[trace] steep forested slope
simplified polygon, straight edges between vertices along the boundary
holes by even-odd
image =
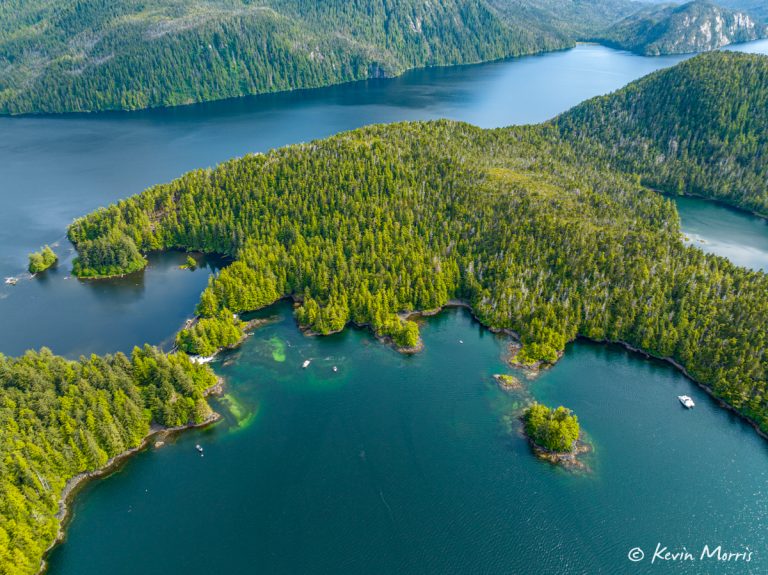
[[[590,40],[614,23],[646,7],[644,2],[632,0],[488,0],[507,21],[536,22],[538,26],[560,36],[574,40]]]
[[[600,39],[650,53],[676,51],[689,44],[690,31],[668,10],[659,12],[657,28],[665,30],[663,42],[653,34],[641,34],[637,25],[624,25],[605,35],[615,23],[638,11],[645,5],[629,0],[160,0],[8,0],[0,3],[0,114],[91,111],[169,106],[254,94],[320,86],[375,77],[392,76],[414,67],[469,63],[565,48],[580,40]],[[749,39],[749,34],[728,32],[729,41]],[[725,42],[721,33],[716,42],[696,44],[703,49]]]
[[[624,171],[639,173],[647,185],[672,193],[688,193],[724,201],[733,205],[768,215],[768,56],[717,52],[699,56],[672,68],[649,75],[612,94],[585,102],[554,120],[564,137],[576,145],[586,159],[598,155]]]
[[[401,311],[437,308],[455,296],[469,301],[480,319],[489,326],[516,330],[524,345],[517,359],[523,363],[554,362],[568,341],[580,334],[596,339],[624,340],[659,356],[672,356],[718,395],[768,429],[768,357],[768,277],[683,245],[673,204],[630,179],[586,161],[549,126],[484,131],[464,124],[437,122],[374,127],[316,142],[232,161],[213,170],[197,171],[74,222],[68,233],[82,255],[81,265],[98,273],[102,260],[111,272],[126,244],[140,251],[177,247],[226,253],[237,258],[204,292],[197,310],[209,324],[205,332],[182,334],[182,345],[216,347],[218,334],[232,330],[232,313],[259,308],[289,294],[303,301],[296,314],[300,323],[322,334],[341,329],[350,321],[365,325],[407,347],[418,341],[418,327],[397,317]]]
[[[503,20],[485,0],[325,0],[321,2],[306,0],[125,0],[117,3],[106,0],[16,0],[0,3],[0,113],[88,111],[111,109],[132,109],[179,104],[298,88],[306,88],[399,73],[411,67],[475,62],[566,47],[571,42],[530,22]]]
[[[203,398],[203,391],[215,383],[215,376],[206,368],[194,365],[183,355],[166,356],[154,348],[135,349],[130,359],[124,355],[84,358],[74,362],[54,356],[48,351],[30,352],[19,358],[0,357],[0,572],[4,575],[31,575],[38,571],[43,552],[54,540],[59,528],[59,504],[66,482],[78,474],[101,468],[113,457],[140,444],[153,423],[164,426],[176,426],[205,420],[212,412]]]
[[[653,55],[700,52],[716,49],[733,43],[746,42],[766,37],[768,33],[768,26],[747,13],[719,7],[707,1],[697,0],[680,6],[674,5],[647,8],[613,24],[596,38],[603,42],[621,48],[647,55]]]

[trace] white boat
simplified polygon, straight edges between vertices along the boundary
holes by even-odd
[[[693,408],[695,405],[694,401],[690,397],[686,395],[678,396],[679,400],[683,406],[689,409]]]
[[[311,361],[312,360],[305,360],[302,365],[302,368],[306,368],[310,365]]]
[[[204,450],[202,446],[198,444],[196,446],[195,444],[195,449],[200,453],[202,454]]]
[[[338,370],[337,366],[333,366],[333,372],[337,372]]]
[[[215,356],[201,356],[197,355],[199,356],[190,356],[189,358],[193,363],[200,364],[205,364],[209,363],[215,359]]]
[[[18,282],[18,278],[12,277],[6,277],[4,283],[7,285],[16,285]]]

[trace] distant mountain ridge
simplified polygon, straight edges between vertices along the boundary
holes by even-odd
[[[719,4],[725,7],[745,11],[765,23],[768,23],[768,2],[765,0],[719,0]]]
[[[768,26],[745,12],[722,8],[706,1],[697,0],[683,5],[662,5],[646,8],[614,24],[602,34],[598,36],[598,40],[614,46],[647,55],[678,54],[713,50],[730,44],[755,40],[768,36]]]
[[[646,53],[701,49],[722,45],[723,40],[741,41],[759,36],[737,32],[717,36],[717,42],[691,44],[687,27],[678,25],[675,8],[647,9],[647,5],[629,0],[357,0],[123,0],[7,0],[0,3],[0,114],[53,113],[129,110],[180,105],[271,92],[317,87],[370,78],[394,76],[412,68],[473,63],[573,47],[577,41],[596,40]],[[663,42],[644,29],[646,19],[631,20],[637,14],[655,13],[656,25],[668,31]]]

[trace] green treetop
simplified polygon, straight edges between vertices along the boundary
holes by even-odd
[[[535,403],[526,409],[524,416],[525,431],[529,438],[537,445],[549,451],[556,452],[569,452],[573,450],[575,441],[579,438],[580,429],[578,418],[568,409],[562,406],[555,409],[550,408],[542,404]]]

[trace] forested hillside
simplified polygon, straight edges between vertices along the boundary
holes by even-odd
[[[631,0],[488,0],[507,21],[535,22],[546,30],[572,40],[591,40],[611,25],[646,7],[646,2]]]
[[[734,43],[745,42],[763,38],[768,35],[768,25],[747,13],[720,7],[707,1],[696,0],[680,6],[674,5],[653,6],[642,10],[613,24],[596,37],[599,41],[613,46],[647,55],[676,54],[709,51]]]
[[[503,20],[485,0],[325,0],[321,2],[308,0],[126,0],[15,0],[0,3],[0,113],[92,111],[166,106],[266,92],[313,87],[366,78],[395,75],[414,67],[476,62],[567,47],[573,42],[544,30],[536,22]]]
[[[650,53],[679,50],[681,40],[674,34],[690,35],[690,31],[662,9],[657,26],[666,31],[663,42],[630,24],[614,28],[614,24],[643,8],[644,4],[627,0],[206,0],[8,0],[0,3],[0,114],[76,112],[161,107],[396,75],[410,68],[470,63],[572,47],[576,41],[596,39]],[[746,33],[728,34],[730,42],[748,39]],[[706,48],[724,43],[722,33],[718,42],[699,46]]]
[[[768,276],[740,268],[682,243],[674,204],[629,178],[585,159],[550,126],[485,130],[447,121],[372,127],[316,142],[231,161],[215,169],[196,171],[75,222],[68,232],[90,271],[111,271],[125,246],[141,252],[176,247],[229,254],[237,260],[207,287],[197,309],[210,329],[183,335],[185,345],[217,347],[217,337],[235,327],[232,313],[260,308],[287,294],[303,300],[297,311],[298,322],[320,333],[329,333],[354,320],[408,347],[418,339],[417,325],[398,318],[399,311],[434,309],[455,297],[467,300],[485,325],[518,331],[523,345],[517,359],[524,363],[555,362],[568,341],[580,334],[598,340],[623,340],[656,355],[673,357],[716,394],[768,430]]]
[[[597,155],[622,170],[640,174],[646,185],[671,193],[688,193],[724,201],[732,205],[768,215],[768,56],[716,52],[699,56],[672,68],[651,74],[610,95],[589,100],[554,120],[565,138],[575,144],[587,159]]]
[[[31,575],[38,571],[43,552],[54,540],[59,528],[59,503],[66,482],[79,474],[101,468],[113,457],[140,444],[149,431],[151,423],[169,427],[204,421],[212,413],[202,393],[216,382],[210,369],[192,364],[184,355],[165,355],[153,348],[134,349],[131,358],[122,355],[82,358],[75,363],[53,355],[48,351],[30,352],[19,358],[0,357],[0,572],[4,575]]]

